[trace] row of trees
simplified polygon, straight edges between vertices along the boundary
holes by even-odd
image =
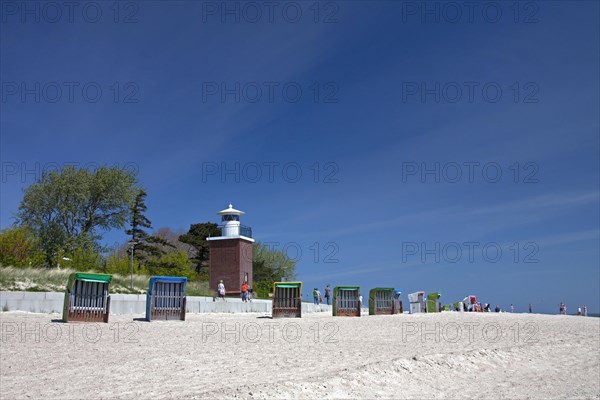
[[[168,228],[162,228],[151,234],[152,224],[147,216],[146,193],[132,172],[117,168],[103,167],[93,171],[68,167],[60,171],[53,171],[42,176],[39,181],[27,188],[19,208],[15,225],[0,232],[0,263],[5,266],[58,268],[62,265],[78,270],[95,270],[111,273],[129,274],[130,268],[130,256],[133,251],[134,273],[185,276],[195,280],[208,280],[209,254],[207,237],[220,235],[220,228],[211,222],[192,224],[187,232],[177,233]],[[268,291],[273,282],[283,277],[293,280],[295,273],[295,262],[289,259],[284,252],[271,250],[259,243],[255,243],[253,260],[255,288],[264,287],[262,293]],[[114,229],[123,230],[130,239],[114,249],[103,248],[100,243],[103,234]]]

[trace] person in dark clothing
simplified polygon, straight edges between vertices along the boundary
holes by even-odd
[[[324,294],[325,300],[326,298],[327,305],[330,305],[331,291],[330,285],[328,284],[325,289]]]

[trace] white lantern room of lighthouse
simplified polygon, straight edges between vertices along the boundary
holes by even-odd
[[[221,216],[221,237],[224,238],[230,237],[234,238],[242,236],[240,228],[241,226],[240,221],[240,217],[245,214],[244,212],[233,208],[232,204],[230,203],[228,208],[218,212],[217,214]]]
[[[240,216],[245,214],[243,211],[237,210],[233,208],[232,204],[229,204],[229,207],[217,213],[221,216],[221,224],[222,236],[229,237],[240,237]]]

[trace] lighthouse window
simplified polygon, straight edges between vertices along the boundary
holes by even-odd
[[[237,215],[223,215],[222,217],[222,221],[239,221],[239,216]]]

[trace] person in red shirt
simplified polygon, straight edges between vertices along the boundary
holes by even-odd
[[[241,293],[242,301],[245,302],[247,301],[248,287],[248,283],[245,281],[244,281],[241,287]]]

